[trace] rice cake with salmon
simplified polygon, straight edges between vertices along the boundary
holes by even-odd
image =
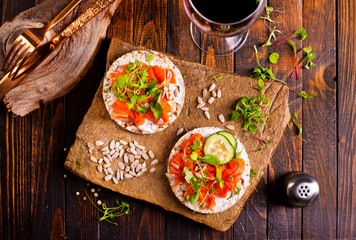
[[[106,74],[103,83],[103,97],[106,108],[113,120],[123,128],[131,132],[141,134],[151,134],[162,130],[169,126],[178,116],[182,109],[184,103],[185,91],[183,76],[177,67],[166,56],[154,51],[133,51],[122,56],[113,62]]]
[[[197,128],[187,133],[179,139],[172,150],[168,159],[167,170],[166,176],[175,195],[185,206],[196,212],[205,213],[216,213],[221,212],[231,207],[241,198],[250,182],[250,164],[247,153],[241,143],[233,134],[214,127],[205,127],[201,128]]]

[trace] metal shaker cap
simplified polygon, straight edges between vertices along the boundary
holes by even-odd
[[[300,172],[291,172],[287,174],[282,178],[282,191],[285,197],[286,203],[292,207],[307,207],[313,204],[317,200],[319,193],[319,186],[317,182],[314,178],[307,174]]]

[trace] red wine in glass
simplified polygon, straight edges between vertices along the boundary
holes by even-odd
[[[260,17],[266,5],[266,0],[221,0],[217,1],[205,0],[183,0],[184,6],[187,14],[191,21],[191,33],[193,40],[198,47],[205,52],[217,56],[228,55],[240,49],[246,40],[248,35],[248,31],[256,22]]]

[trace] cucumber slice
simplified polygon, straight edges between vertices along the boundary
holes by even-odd
[[[228,139],[228,138],[223,135],[217,133],[210,135],[206,140],[203,149],[205,155],[209,154],[219,158],[221,165],[224,165],[228,163],[234,158],[235,154],[235,149],[231,143]]]
[[[235,149],[236,149],[237,145],[237,141],[235,137],[232,133],[225,131],[221,131],[217,133],[220,134],[224,136],[228,139]]]

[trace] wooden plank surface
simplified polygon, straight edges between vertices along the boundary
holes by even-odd
[[[111,38],[115,36],[127,41],[157,49],[198,62],[248,76],[256,65],[253,49],[253,44],[260,45],[268,36],[268,31],[261,19],[252,29],[245,45],[238,53],[225,57],[214,57],[201,53],[193,44],[188,31],[189,22],[181,0],[123,0],[110,25],[107,41],[104,41],[92,66],[78,86],[64,97],[44,106],[21,119],[7,112],[4,105],[0,105],[0,185],[0,239],[200,239],[351,239],[356,237],[356,192],[353,187],[355,183],[355,112],[353,106],[356,102],[355,91],[355,73],[356,59],[354,55],[356,43],[355,26],[356,5],[354,1],[340,0],[302,0],[282,1],[272,0],[267,4],[284,12],[275,16],[282,34],[277,34],[278,39],[288,36],[302,24],[310,35],[304,42],[296,41],[298,48],[311,46],[316,54],[316,68],[301,71],[299,80],[288,78],[293,63],[291,48],[286,44],[259,49],[262,54],[277,52],[281,55],[278,65],[270,65],[265,56],[261,61],[262,65],[271,67],[279,79],[286,79],[290,87],[296,90],[315,91],[318,95],[310,100],[300,99],[291,93],[290,102],[291,112],[296,112],[303,127],[303,136],[309,143],[303,143],[286,131],[284,136],[264,177],[246,204],[240,216],[231,229],[224,233],[218,232],[207,227],[143,202],[123,197],[104,189],[99,192],[101,200],[113,205],[115,199],[128,201],[131,207],[130,214],[119,218],[119,227],[97,221],[98,211],[87,201],[83,201],[83,188],[90,190],[93,186],[64,170],[63,163],[68,149],[74,141],[76,130],[88,108],[105,70],[106,53]],[[311,208],[294,209],[281,205],[277,186],[279,178],[288,171],[302,170],[317,178],[320,185],[320,198]],[[0,0],[0,15],[1,23],[11,19],[19,13],[41,2],[33,0]],[[78,190],[82,195],[76,196]]]

